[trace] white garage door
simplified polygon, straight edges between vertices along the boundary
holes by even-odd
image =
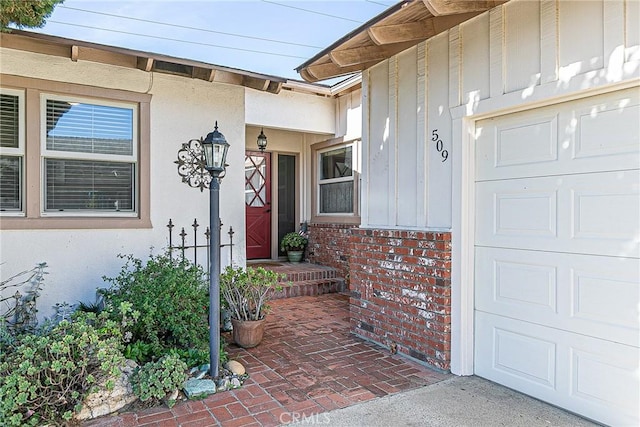
[[[475,370],[476,374],[606,424],[619,425],[640,425],[639,407],[640,395],[640,308],[640,125],[639,88],[625,90],[479,121],[476,126],[475,303]]]

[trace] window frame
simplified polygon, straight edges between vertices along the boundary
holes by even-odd
[[[46,93],[40,93],[41,122],[41,131],[40,145],[41,161],[41,213],[42,217],[53,216],[66,217],[70,216],[79,217],[86,216],[109,217],[137,217],[139,191],[136,179],[139,161],[137,140],[139,140],[138,119],[138,106],[134,103],[117,102],[93,98]],[[64,211],[46,210],[46,159],[114,162],[126,164],[133,164],[134,171],[133,178],[133,187],[132,203],[134,208],[133,212],[129,211],[120,212],[93,210],[70,210]],[[55,150],[47,148],[47,100],[83,103],[87,104],[131,109],[133,113],[132,124],[132,132],[133,146],[131,155],[122,155]]]
[[[19,192],[20,196],[20,208],[16,210],[0,211],[0,217],[25,217],[25,176],[26,172],[25,163],[25,91],[20,89],[16,89],[4,87],[0,87],[0,93],[18,97],[18,147],[14,148],[0,147],[0,156],[15,157],[20,157],[20,187]]]
[[[312,156],[312,222],[323,223],[360,224],[359,199],[359,192],[360,186],[359,180],[361,139],[356,139],[346,140],[343,138],[336,138],[318,143],[311,146]],[[353,185],[353,213],[320,213],[320,185],[352,181]],[[320,179],[321,167],[321,156],[325,153],[348,146],[352,146],[352,175],[347,177]]]
[[[0,74],[3,90],[24,92],[24,114],[19,125],[24,128],[23,187],[23,212],[21,216],[9,215],[4,212],[0,213],[0,230],[37,229],[124,229],[151,228],[150,209],[150,109],[151,95],[117,89],[111,89],[4,74]],[[58,97],[68,100],[75,98],[95,104],[115,104],[135,106],[138,113],[133,124],[137,134],[133,149],[137,155],[133,179],[135,212],[117,212],[81,211],[54,213],[44,211],[44,160],[47,152],[43,126],[46,130],[46,122],[43,118],[43,109],[46,117],[46,105],[42,101],[44,95]],[[77,153],[69,152],[72,158]]]

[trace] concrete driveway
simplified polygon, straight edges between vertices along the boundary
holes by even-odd
[[[383,397],[341,409],[315,415],[288,425],[293,426],[317,425],[353,427],[404,426],[516,426],[528,427],[575,426],[593,426],[598,425],[558,408],[478,377],[453,377],[437,383],[409,391]]]

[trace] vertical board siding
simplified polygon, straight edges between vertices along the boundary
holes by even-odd
[[[427,43],[427,71],[428,75],[427,84],[427,122],[426,135],[424,143],[427,150],[427,221],[425,225],[429,228],[447,228],[451,226],[451,184],[453,157],[455,153],[453,149],[451,129],[451,116],[448,104],[449,96],[449,40],[446,34],[432,38]],[[443,147],[448,153],[448,159],[443,162],[442,154],[437,151],[435,144],[431,139],[435,129],[443,142]]]
[[[368,223],[373,225],[378,224],[388,224],[390,219],[388,215],[391,191],[389,184],[390,165],[389,160],[390,145],[392,142],[389,97],[389,83],[388,60],[372,68],[369,73],[369,83],[371,87],[369,103],[369,119],[368,124],[369,128],[368,159],[368,185],[366,196],[368,200],[367,209]]]
[[[625,62],[640,61],[640,26],[638,22],[640,15],[640,2],[636,0],[626,0],[624,13],[625,15]]]
[[[504,34],[505,54],[504,59],[507,66],[504,78],[506,92],[510,92],[525,89],[539,84],[541,75],[541,59],[540,2],[526,2],[524,3],[508,3],[504,5],[505,29]]]
[[[455,114],[472,115],[480,111],[477,105],[488,105],[492,108],[513,108],[530,101],[534,94],[546,93],[550,96],[559,96],[580,89],[580,79],[591,87],[620,81],[640,66],[640,32],[637,19],[640,13],[640,2],[635,0],[560,1],[556,0],[525,1],[512,0],[426,41],[370,69],[370,98],[365,105],[369,115],[366,128],[370,133],[367,162],[369,183],[364,199],[363,225],[414,228],[448,228],[452,222],[452,165],[457,153],[453,152],[452,109]],[[436,128],[449,154],[449,161],[442,162],[431,141],[432,133]]]
[[[396,225],[403,227],[415,227],[417,223],[417,192],[424,193],[424,188],[417,186],[418,178],[417,174],[418,168],[417,147],[419,143],[416,132],[417,116],[417,48],[412,48],[398,55],[397,96],[398,111],[397,120],[397,164],[401,166],[396,168],[397,180]]]
[[[490,98],[490,66],[489,49],[490,45],[489,28],[489,14],[485,13],[466,22],[460,25],[462,42],[462,62],[461,66],[462,80],[462,102],[465,104],[472,104],[480,100]]]
[[[604,64],[604,25],[603,0],[592,1],[559,1],[557,5],[559,14],[559,53],[560,79],[566,80],[578,74],[603,68]]]

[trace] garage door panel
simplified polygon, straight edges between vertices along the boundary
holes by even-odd
[[[503,317],[479,312],[476,317],[476,353],[483,357],[476,357],[475,372],[479,375],[518,390],[524,390],[528,394],[601,422],[613,425],[636,425],[638,421],[637,407],[640,387],[640,380],[636,372],[639,354],[637,348]]]
[[[636,346],[640,345],[640,272],[640,260],[627,258],[623,259],[599,256],[551,253],[546,252],[477,247],[475,251],[475,283],[479,288],[475,300],[476,310],[522,320],[550,327]]]
[[[628,89],[496,117],[476,122],[474,287],[475,301],[475,373],[603,423],[615,425],[640,425],[640,120],[640,89],[635,87]]]
[[[478,181],[607,171],[635,169],[640,165],[639,135],[640,97],[638,89],[619,91],[615,97],[608,95],[592,97],[580,101],[568,102],[548,107],[510,114],[481,121],[476,124],[476,176]]]
[[[638,153],[638,132],[629,132],[629,126],[639,126],[640,105],[624,105],[623,100],[613,105],[595,105],[589,108],[585,108],[577,111],[579,125],[576,134],[574,158],[579,160],[583,159],[621,155],[633,155]]]
[[[479,182],[476,186],[476,245],[538,250],[633,257],[640,257],[640,174],[636,170],[615,172],[497,181]]]

